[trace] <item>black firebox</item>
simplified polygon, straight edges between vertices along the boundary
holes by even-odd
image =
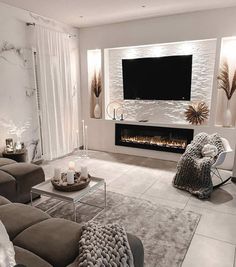
[[[145,126],[141,125],[121,124],[115,124],[115,145],[132,147],[139,148],[155,150],[171,152],[178,153],[183,153],[185,150],[188,144],[193,140],[194,129],[170,128],[165,127]]]

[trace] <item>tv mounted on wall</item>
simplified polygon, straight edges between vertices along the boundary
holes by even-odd
[[[179,55],[177,56],[155,57],[146,58],[124,59],[122,61],[123,85],[124,99],[130,100],[134,99],[141,100],[191,100],[191,87],[192,65],[192,55]]]

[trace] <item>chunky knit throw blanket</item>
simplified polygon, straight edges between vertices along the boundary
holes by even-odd
[[[173,180],[173,185],[177,188],[182,189],[188,191],[193,194],[202,199],[209,198],[213,189],[213,185],[211,177],[211,167],[215,162],[217,157],[220,153],[224,151],[224,147],[221,139],[219,135],[215,134],[209,135],[205,133],[200,133],[195,136],[192,142],[187,147],[185,152],[182,156],[178,163],[177,168],[177,172]],[[217,156],[213,157],[202,156],[202,148],[207,144],[214,145],[217,149]]]
[[[130,248],[125,230],[123,227],[117,224],[112,224],[102,225],[98,223],[94,222],[87,222],[82,228],[82,234],[79,243],[79,255],[76,261],[76,266],[81,267],[130,267],[134,267],[133,256]]]

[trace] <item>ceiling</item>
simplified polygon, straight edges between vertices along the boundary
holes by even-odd
[[[76,27],[85,27],[106,24],[144,18],[167,15],[203,10],[226,7],[236,6],[236,0],[39,0],[0,0],[1,2],[33,12]]]

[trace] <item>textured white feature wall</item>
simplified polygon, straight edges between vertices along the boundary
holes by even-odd
[[[127,100],[123,100],[122,60],[123,59],[150,57],[156,57],[178,55],[193,55],[192,72],[191,101],[205,101],[210,108],[211,103],[212,87],[216,49],[216,39],[208,39],[210,40],[191,41],[179,42],[130,47],[105,49],[105,58],[104,62],[109,65],[106,69],[108,69],[108,72],[106,72],[105,83],[106,105],[113,101],[120,101],[128,112],[128,120],[135,120],[146,119],[151,122],[164,123],[187,124],[184,114],[186,108],[190,102],[188,101],[153,101]],[[157,79],[157,89],[158,87],[158,77]],[[173,88],[173,90],[178,90],[178,88]]]

